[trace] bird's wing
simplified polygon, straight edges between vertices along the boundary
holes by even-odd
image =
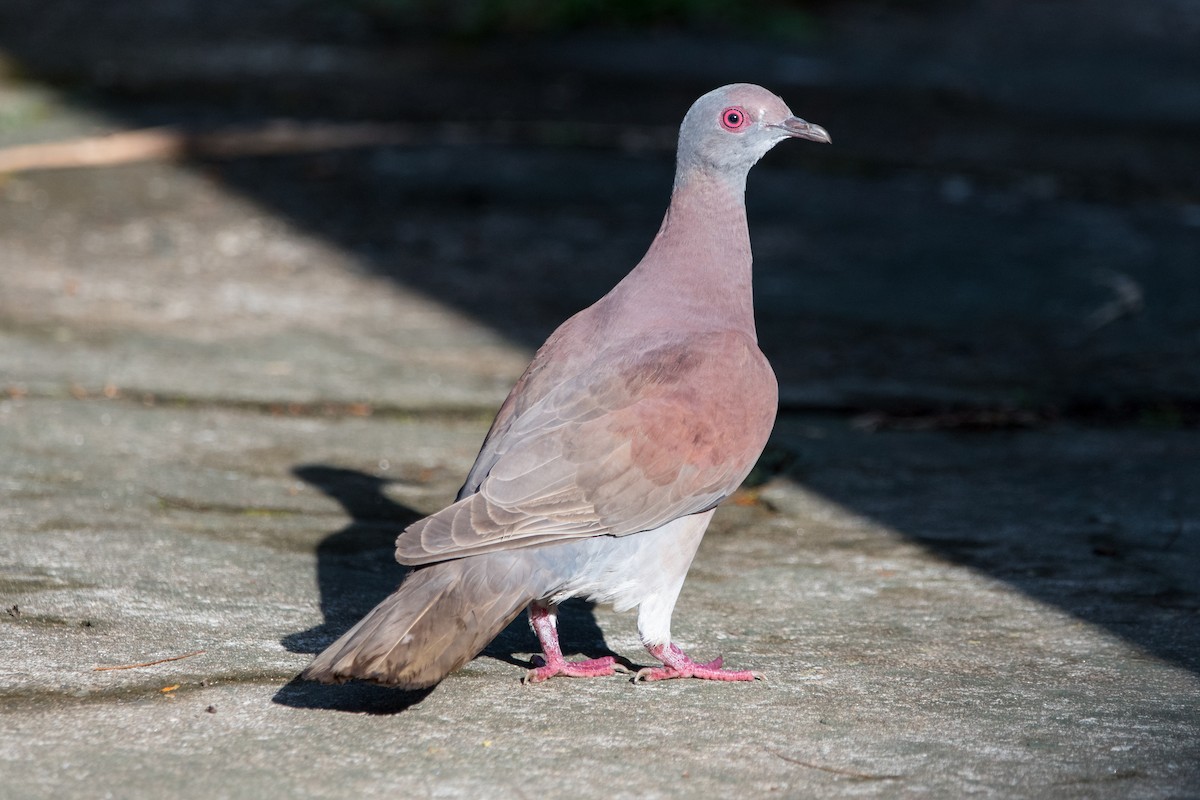
[[[583,362],[589,361],[585,353],[573,352],[565,343],[595,338],[595,313],[592,307],[575,315],[562,324],[539,349],[502,404],[481,446],[480,451],[459,492],[456,499],[461,500],[479,490],[481,484],[513,439],[507,434],[515,421],[524,416],[527,411],[564,383],[584,372]]]
[[[397,540],[397,560],[413,565],[573,537],[628,534],[655,528],[677,517],[706,510],[736,489],[759,456],[773,422],[776,400],[774,376],[755,344],[741,333],[723,332],[643,346],[636,353],[596,359],[594,368],[554,387],[522,412],[506,419],[502,432],[493,427],[494,446],[487,448],[492,465],[474,493],[407,528]]]

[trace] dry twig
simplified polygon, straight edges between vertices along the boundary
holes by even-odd
[[[313,152],[336,149],[409,143],[414,138],[412,126],[400,124],[354,123],[303,123],[280,121],[260,126],[228,128],[210,132],[197,132],[175,127],[164,127],[117,132],[107,135],[52,142],[37,143],[0,149],[0,173],[12,173],[32,170],[114,165],[148,161],[175,161],[192,158],[228,159],[238,157]]]
[[[177,656],[165,658],[147,662],[125,665],[94,667],[92,671],[107,671],[133,669],[152,666],[164,663],[181,660],[206,653],[205,649],[192,652]]]

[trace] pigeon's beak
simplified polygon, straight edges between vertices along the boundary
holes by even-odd
[[[789,117],[776,126],[785,132],[790,137],[805,139],[816,142],[831,143],[831,138],[828,132],[820,126],[806,121],[797,117]]]

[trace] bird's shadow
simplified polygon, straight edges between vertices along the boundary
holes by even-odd
[[[297,466],[292,473],[339,502],[352,521],[325,537],[316,548],[316,578],[324,621],[316,626],[284,636],[281,642],[290,652],[316,654],[329,645],[396,589],[409,570],[394,560],[394,543],[399,532],[423,515],[385,495],[387,480],[355,470],[321,464]],[[398,713],[424,700],[434,689],[408,691],[356,682],[340,685],[324,685],[297,677],[278,690],[272,701],[291,707],[383,714]],[[560,607],[563,652],[591,658],[614,654],[606,644],[590,603],[572,600]],[[489,644],[481,654],[526,669],[533,665],[524,655],[541,651],[522,614]],[[516,680],[524,673],[517,671],[512,678]]]

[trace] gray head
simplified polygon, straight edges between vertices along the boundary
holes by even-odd
[[[694,170],[743,180],[751,167],[778,142],[788,138],[798,138],[827,143],[831,142],[830,136],[823,128],[794,116],[782,99],[760,86],[742,83],[724,86],[701,96],[689,109],[680,128],[677,159],[678,168],[677,181]]]

